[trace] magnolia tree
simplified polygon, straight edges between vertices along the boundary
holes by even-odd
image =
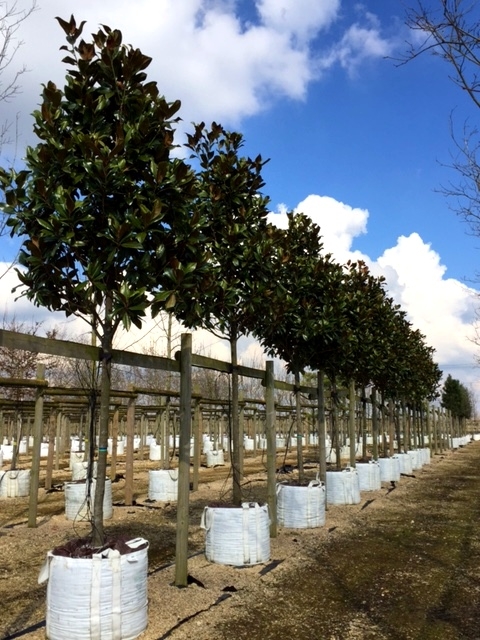
[[[68,68],[63,90],[50,81],[44,86],[40,108],[34,112],[34,130],[40,141],[36,147],[27,148],[24,171],[0,170],[0,180],[5,196],[4,211],[8,214],[11,233],[23,239],[17,274],[23,286],[22,294],[39,306],[80,316],[90,324],[101,348],[101,395],[97,473],[93,525],[93,547],[103,543],[103,500],[106,468],[112,347],[115,334],[120,325],[140,327],[155,295],[155,312],[170,306],[203,276],[202,219],[191,209],[196,187],[195,174],[181,159],[172,159],[174,128],[180,106],[179,101],[169,102],[160,94],[156,82],[147,81],[146,69],[152,60],[138,49],[123,44],[121,31],[102,26],[88,41],[81,38],[84,22],[77,26],[73,15],[69,21],[58,19],[66,37],[64,62]]]
[[[269,286],[265,293],[265,304],[262,312],[254,318],[253,332],[269,355],[283,359],[295,377],[296,399],[297,453],[300,476],[303,474],[301,410],[299,389],[300,375],[307,368],[321,368],[320,360],[323,353],[324,361],[337,351],[339,336],[342,330],[341,311],[344,303],[342,286],[343,276],[342,268],[332,260],[329,254],[323,254],[319,227],[305,215],[289,213],[287,230],[276,229],[270,260],[262,267],[266,273],[270,273]]]
[[[263,268],[270,240],[271,227],[266,223],[268,199],[260,193],[264,183],[261,173],[265,163],[260,154],[254,158],[242,155],[243,137],[240,133],[227,131],[214,122],[209,130],[201,122],[188,137],[187,145],[198,168],[198,190],[196,206],[208,225],[204,246],[210,264],[210,278],[207,291],[205,285],[182,300],[177,301],[175,311],[188,327],[202,326],[218,337],[230,341],[232,376],[232,458],[233,502],[238,505],[241,501],[241,449],[239,415],[239,383],[237,345],[239,338],[249,330],[255,317],[264,312],[266,303],[265,294],[270,282],[270,273],[266,279]]]

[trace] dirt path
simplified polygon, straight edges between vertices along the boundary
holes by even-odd
[[[173,504],[145,506],[148,469],[136,471],[137,507],[114,507],[114,516],[107,527],[110,532],[121,531],[143,536],[150,541],[148,590],[149,602],[148,627],[138,640],[243,640],[265,640],[283,638],[302,640],[480,640],[480,441],[461,449],[438,457],[411,478],[403,477],[394,489],[385,483],[380,491],[362,494],[361,505],[329,507],[325,528],[304,530],[280,530],[277,538],[271,541],[271,563],[244,568],[228,567],[207,562],[203,554],[204,534],[199,525],[204,504],[224,497],[228,469],[202,470],[204,480],[199,491],[192,495],[189,573],[195,581],[185,590],[172,586],[176,512]],[[38,572],[47,550],[81,532],[86,526],[65,521],[62,493],[47,494],[39,506],[39,528],[29,530],[25,523],[27,499],[11,501],[8,514],[0,502],[0,638],[23,638],[30,640],[45,638],[45,585],[37,585]],[[249,499],[261,501],[266,499],[266,473],[262,471],[248,478]],[[121,482],[115,491],[121,493]]]
[[[445,457],[437,463],[424,467],[415,480],[401,481],[395,489],[356,513],[345,532],[333,530],[326,543],[311,547],[303,565],[285,574],[266,588],[261,598],[253,594],[234,617],[217,627],[212,637],[263,640],[294,637],[303,640],[344,640],[356,638],[382,640],[443,640],[480,639],[480,443],[476,442]]]

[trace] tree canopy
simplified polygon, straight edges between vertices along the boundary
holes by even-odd
[[[473,415],[473,407],[471,397],[469,391],[459,380],[455,379],[449,374],[446,379],[442,389],[441,400],[442,405],[445,409],[449,409],[454,417],[462,419],[470,419]]]
[[[19,261],[18,277],[26,287],[21,293],[38,305],[83,317],[98,337],[102,348],[102,370],[97,493],[95,501],[95,541],[100,544],[103,537],[102,509],[107,446],[112,343],[119,325],[140,327],[156,292],[156,311],[174,304],[203,273],[202,219],[192,206],[197,186],[195,174],[183,160],[171,157],[174,146],[174,125],[178,121],[179,101],[169,102],[160,94],[156,82],[148,81],[145,71],[152,60],[138,49],[122,43],[122,32],[103,25],[88,42],[81,38],[85,21],[78,26],[73,16],[68,21],[58,18],[67,40],[63,61],[68,67],[63,90],[50,81],[43,87],[41,107],[34,114],[34,130],[40,141],[37,146],[27,148],[24,171],[0,169],[0,184],[5,196],[4,209],[12,234],[23,238]]]

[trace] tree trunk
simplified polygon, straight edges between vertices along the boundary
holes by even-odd
[[[319,458],[319,476],[321,481],[326,485],[326,429],[325,406],[324,374],[320,369],[317,374],[318,400],[318,436]]]
[[[349,439],[350,445],[349,449],[350,459],[350,467],[355,468],[356,464],[356,392],[355,381],[351,379],[349,386],[349,419],[348,423],[349,429]]]
[[[303,444],[303,432],[302,415],[300,391],[300,374],[296,365],[294,373],[295,377],[295,392],[296,414],[296,429],[297,451],[297,458],[299,479],[303,481],[304,475]]]
[[[111,378],[111,364],[113,337],[113,329],[111,317],[112,299],[108,294],[105,300],[105,310],[104,331],[102,339],[100,401],[99,424],[99,438],[97,462],[97,470],[96,487],[94,503],[94,515],[92,545],[94,548],[104,545],[103,506],[105,489],[107,454],[110,400]]]
[[[374,461],[378,460],[378,437],[379,433],[378,424],[377,394],[375,387],[371,391],[372,415],[372,441],[373,439],[372,448],[372,455]]]

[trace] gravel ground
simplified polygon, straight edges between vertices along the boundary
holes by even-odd
[[[366,639],[391,640],[480,640],[480,442],[475,442],[457,451],[435,456],[431,463],[393,486],[385,483],[379,491],[363,493],[360,505],[329,506],[324,528],[301,530],[280,529],[277,538],[271,540],[270,562],[242,569],[209,563],[204,556],[204,532],[199,526],[202,511],[207,502],[225,500],[229,493],[228,467],[202,470],[200,491],[191,494],[189,549],[190,587],[183,589],[174,588],[174,567],[176,506],[172,504],[147,503],[148,471],[158,463],[135,462],[136,506],[122,507],[123,479],[113,484],[114,510],[106,529],[108,534],[125,533],[149,539],[148,627],[139,640],[184,639],[208,640],[230,638],[260,640],[294,636],[300,640],[343,640]],[[45,638],[45,586],[36,582],[47,551],[73,537],[87,534],[89,525],[65,520],[63,491],[41,492],[37,529],[26,527],[28,498],[2,500],[0,506],[0,639],[33,639]],[[244,488],[245,499],[263,502],[266,497],[266,475],[261,458],[245,460],[248,475]],[[69,473],[64,469],[54,476],[59,488]],[[316,473],[307,456],[308,473]]]

